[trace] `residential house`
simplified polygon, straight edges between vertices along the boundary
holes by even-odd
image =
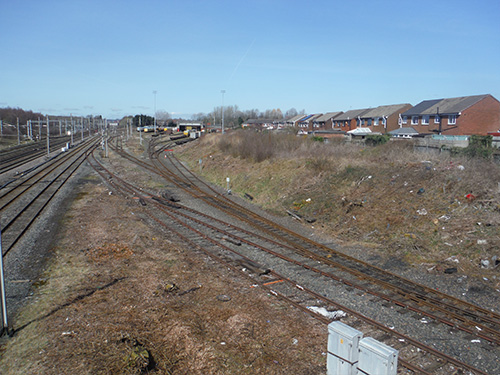
[[[246,127],[255,129],[256,130],[274,129],[275,128],[275,124],[273,123],[277,120],[260,118],[258,119],[249,119],[241,125],[243,126],[241,127],[247,128]]]
[[[308,133],[312,131],[313,131],[313,121],[318,118],[322,116],[322,114],[312,114],[305,117],[297,122],[299,128],[302,132],[306,132]]]
[[[334,125],[334,129],[339,130],[346,132],[358,127],[365,126],[361,124],[361,118],[359,117],[371,109],[358,109],[354,110],[350,110],[339,115],[335,117],[333,121]]]
[[[436,133],[446,135],[486,135],[490,132],[497,132],[500,128],[500,102],[490,94],[481,95],[423,101],[414,107],[409,109],[401,114],[400,126],[410,126],[420,133]]]
[[[398,121],[401,114],[411,108],[412,108],[412,105],[408,103],[403,104],[385,105],[371,109],[359,116],[361,120],[361,126],[365,126],[369,128],[374,132],[386,133],[392,130],[399,128],[399,124]]]
[[[333,119],[337,116],[343,113],[344,112],[329,112],[324,114],[313,120],[313,126],[312,130],[314,131],[325,130],[329,130],[333,129]]]
[[[294,127],[298,125],[297,123],[302,119],[306,117],[307,117],[307,115],[301,114],[299,114],[287,120],[286,121],[286,126]]]

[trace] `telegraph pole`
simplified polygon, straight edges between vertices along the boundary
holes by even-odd
[[[153,91],[154,97],[154,130],[155,134],[157,130],[156,127],[156,97],[157,91],[155,90]]]
[[[221,90],[222,98],[222,126],[221,131],[223,135],[224,133],[224,95],[226,91],[227,90]]]
[[[84,138],[84,126],[83,117],[81,117],[81,139],[83,142]]]
[[[0,337],[4,332],[8,334],[9,333],[8,324],[7,310],[6,299],[6,294],[5,281],[3,267],[3,256],[1,256],[3,254],[2,250],[1,231],[0,227],[0,296],[1,301],[2,319],[2,332],[0,333]]]
[[[71,145],[73,148],[74,140],[74,125],[72,115],[71,117]]]
[[[49,116],[46,117],[47,121],[47,155],[49,158],[50,154],[50,124]]]
[[[20,144],[20,135],[19,122],[19,118],[17,118],[17,142],[19,146]]]

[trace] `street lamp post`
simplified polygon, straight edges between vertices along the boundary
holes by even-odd
[[[223,135],[224,133],[224,95],[226,91],[227,90],[221,90],[222,98],[222,126],[221,131]]]
[[[153,91],[154,97],[154,130],[155,134],[157,130],[156,123],[156,97],[157,91],[155,90]]]

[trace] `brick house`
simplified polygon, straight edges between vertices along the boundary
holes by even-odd
[[[318,118],[322,116],[322,114],[311,114],[301,119],[297,122],[299,129],[303,131],[304,132],[309,132],[313,131],[313,121]]]
[[[306,117],[308,117],[307,116],[303,114],[298,114],[300,115],[293,116],[293,117],[286,120],[286,126],[293,127],[297,126],[297,123],[302,119]]]
[[[386,105],[373,108],[359,116],[361,120],[361,126],[370,128],[372,132],[379,132],[384,134],[400,127],[398,122],[401,114],[413,107],[410,103]]]
[[[490,94],[485,95],[467,96],[454,98],[430,100],[423,101],[412,108],[409,109],[401,114],[400,123],[402,127],[410,126],[420,133],[436,133],[446,135],[486,135],[490,132],[497,132],[500,128],[500,102]]]
[[[333,120],[339,115],[343,113],[344,112],[328,112],[313,120],[313,126],[312,130],[314,131],[323,130],[329,130],[333,129]]]
[[[364,109],[350,110],[339,115],[334,118],[333,122],[335,130],[340,130],[346,132],[354,129],[365,125],[361,125],[361,116],[371,109]]]

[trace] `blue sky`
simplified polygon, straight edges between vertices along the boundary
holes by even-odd
[[[500,100],[500,0],[349,1],[239,0],[120,1],[102,0],[0,0],[0,107],[18,107],[47,114],[100,115],[111,119],[141,113],[153,115],[156,95],[156,109],[187,117],[194,113],[211,111],[222,104],[221,90],[225,90],[224,105],[236,105],[243,110],[256,108],[260,110],[279,108],[284,112],[292,107],[310,113],[321,113],[401,103],[416,104],[422,100],[489,93]]]

